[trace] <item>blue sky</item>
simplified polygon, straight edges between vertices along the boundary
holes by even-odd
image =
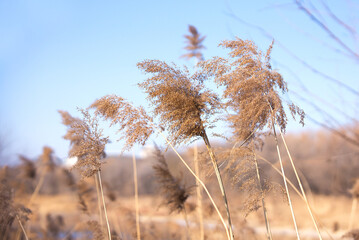
[[[298,79],[315,94],[311,96],[307,95],[308,101],[316,101],[321,107],[326,108],[324,103],[318,101],[318,97],[327,101],[354,118],[358,115],[355,109],[359,102],[358,97],[314,74],[284,50],[284,46],[309,64],[359,90],[357,62],[326,47],[325,43],[336,46],[334,42],[290,1],[226,1],[222,0],[198,1],[86,1],[60,0],[56,1],[34,0],[29,1],[3,0],[0,5],[0,134],[6,143],[8,159],[15,159],[18,153],[34,158],[40,154],[44,145],[52,147],[60,158],[66,157],[69,143],[62,139],[66,131],[56,110],[65,110],[78,117],[77,107],[86,107],[96,99],[107,94],[116,94],[130,100],[136,105],[146,105],[145,96],[136,85],[146,78],[136,67],[136,63],[145,59],[158,59],[181,64],[192,65],[179,57],[183,54],[185,45],[183,35],[187,34],[188,24],[196,26],[200,33],[206,36],[204,55],[206,59],[216,55],[225,56],[226,51],[216,46],[223,40],[238,37],[252,40],[264,51],[272,40],[256,29],[240,22],[230,16],[231,12],[247,22],[262,27],[276,40],[273,52],[273,66],[282,73],[291,90],[302,92]],[[350,0],[342,2],[329,0],[329,5],[335,13],[342,17],[358,31],[358,4]],[[325,120],[306,102],[290,93],[289,98],[299,104],[309,115]],[[325,20],[328,24],[354,48],[359,46],[338,24]],[[298,123],[290,122],[288,131],[298,131],[318,127],[308,120],[306,127],[301,129]],[[348,123],[348,117],[340,117],[331,107],[326,110],[336,115],[341,123]],[[107,148],[111,152],[117,152],[119,145],[113,144]]]

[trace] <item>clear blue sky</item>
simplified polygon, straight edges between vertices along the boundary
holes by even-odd
[[[233,1],[215,0],[149,1],[124,1],[22,0],[2,0],[0,6],[0,133],[7,145],[7,156],[11,159],[16,159],[17,152],[33,158],[40,154],[44,145],[51,146],[59,157],[66,157],[69,143],[61,138],[66,132],[57,110],[65,110],[78,117],[77,107],[86,107],[96,99],[107,94],[117,94],[130,100],[136,105],[145,105],[144,95],[136,85],[146,77],[136,68],[136,63],[145,59],[158,59],[180,64],[192,64],[178,58],[185,53],[183,35],[187,34],[188,24],[196,26],[200,33],[206,36],[204,56],[208,58],[218,55],[224,56],[226,51],[216,46],[223,40],[238,37],[255,41],[264,51],[272,41],[262,32],[238,21],[229,15],[231,11],[245,21],[263,28],[277,41],[273,53],[273,65],[282,73],[290,88],[298,92],[302,91],[297,77],[315,94],[333,104],[351,116],[356,118],[358,112],[353,110],[359,101],[358,97],[314,74],[286,52],[284,46],[310,64],[358,90],[358,63],[327,48],[323,42],[336,46],[330,38],[295,6],[292,1]],[[329,1],[329,6],[340,16],[358,30],[358,3],[347,1]],[[289,93],[289,97],[303,107],[308,114],[321,118],[312,107],[294,95]],[[334,23],[326,21],[352,46],[359,47],[358,42],[352,42],[347,33]],[[289,123],[289,131],[299,131],[298,123]],[[316,101],[321,106],[326,105],[315,97],[307,95],[309,101]],[[109,152],[117,152],[118,146],[109,146]],[[339,118],[341,123],[348,123],[348,117]],[[307,121],[307,129],[316,127]],[[327,109],[335,115],[332,108]]]

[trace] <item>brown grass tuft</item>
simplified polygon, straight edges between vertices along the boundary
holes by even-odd
[[[8,184],[6,179],[0,179],[0,213],[1,211],[0,218],[0,236],[4,236],[4,240],[6,237],[10,230],[10,228],[16,217],[17,219],[18,217],[18,221],[27,221],[28,219],[28,215],[31,214],[31,210],[19,204],[15,205],[13,201],[13,196],[12,190]]]
[[[164,205],[167,205],[171,213],[175,211],[180,212],[184,210],[184,206],[185,202],[190,195],[189,191],[190,190],[180,183],[180,180],[174,177],[171,173],[166,162],[166,159],[158,148],[156,148],[156,155],[157,163],[153,167],[157,180],[160,184],[160,190],[163,195],[165,199],[164,201]]]

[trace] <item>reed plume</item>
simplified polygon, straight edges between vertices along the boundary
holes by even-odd
[[[102,200],[102,208],[103,206],[107,227],[109,240],[111,240],[111,231],[108,219],[102,184],[100,170],[101,172],[101,161],[106,155],[104,151],[106,145],[109,141],[108,137],[103,137],[102,129],[100,129],[97,117],[97,115],[91,116],[88,110],[80,109],[84,119],[77,119],[65,112],[59,111],[62,116],[64,125],[68,126],[68,131],[64,138],[70,140],[71,146],[69,153],[69,157],[77,157],[77,162],[72,166],[78,170],[83,178],[94,176],[96,181],[96,185],[98,197],[98,204],[100,212],[100,217],[102,222],[102,211],[100,197]]]
[[[230,50],[229,56],[227,59],[218,57],[198,63],[203,73],[209,77],[213,77],[218,86],[224,86],[223,98],[227,100],[224,105],[232,112],[226,118],[230,122],[234,135],[240,140],[244,140],[253,132],[262,130],[266,126],[271,129],[276,119],[282,131],[286,130],[287,118],[280,94],[288,91],[286,83],[280,73],[272,69],[270,62],[270,56],[272,49],[273,41],[265,54],[258,50],[257,46],[251,41],[238,39],[231,41],[224,41],[219,45]],[[294,104],[289,104],[289,110],[293,116],[299,115],[300,119],[300,123],[304,124],[304,112]]]
[[[182,70],[175,65],[171,66],[162,61],[156,60],[146,60],[136,65],[146,73],[154,75],[138,85],[148,94],[148,99],[154,107],[153,115],[159,116],[160,126],[169,131],[169,139],[174,145],[185,142],[194,137],[203,137],[206,128],[213,126],[210,119],[218,110],[220,103],[218,96],[213,92],[205,88],[203,81],[205,80],[203,75],[197,74],[190,75],[187,67]]]
[[[185,48],[183,48],[189,52],[185,54],[180,57],[188,59],[195,58],[199,61],[200,61],[204,60],[203,53],[202,55],[201,50],[205,48],[203,44],[201,43],[205,40],[206,36],[201,36],[195,27],[189,24],[188,29],[190,34],[189,35],[185,35],[183,36],[187,39],[186,43],[187,44]]]
[[[77,157],[77,161],[73,167],[77,169],[80,173],[83,178],[92,176],[96,173],[101,169],[101,164],[100,160],[105,156],[105,146],[108,142],[108,138],[103,136],[102,129],[100,129],[98,121],[96,117],[92,117],[87,110],[80,110],[83,116],[83,120],[75,118],[66,112],[60,111],[63,119],[63,122],[68,128],[67,134],[64,137],[65,139],[70,140],[71,147],[69,151],[69,157]]]
[[[123,150],[128,150],[136,143],[144,145],[147,140],[151,135],[154,131],[151,125],[153,120],[145,111],[142,107],[136,108],[131,104],[124,99],[120,97],[113,95],[107,95],[95,101],[90,107],[95,109],[95,114],[102,116],[106,120],[111,120],[111,126],[115,125],[119,127],[118,132],[124,133],[123,134],[120,139],[125,139],[126,141]]]

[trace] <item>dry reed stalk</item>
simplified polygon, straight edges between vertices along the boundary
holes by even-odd
[[[257,156],[262,160],[271,166],[277,173],[283,177],[283,176],[282,172],[269,161],[262,156],[257,154],[256,156]],[[302,194],[289,179],[285,177],[286,179],[286,180],[292,188],[298,195],[304,202],[304,198]],[[329,232],[319,220],[318,221],[318,222],[323,230],[327,233],[331,240],[334,240],[330,233]],[[317,215],[316,217],[318,218]]]
[[[100,226],[103,227],[103,215],[101,202],[100,193],[100,189],[99,184],[98,175],[94,175],[95,183],[96,187],[97,197],[98,205],[97,203],[99,210]]]
[[[139,143],[144,144],[150,135],[156,130],[166,142],[170,148],[174,151],[181,161],[189,171],[198,181],[204,189],[215,209],[226,231],[228,239],[231,240],[228,227],[223,218],[219,210],[207,188],[204,184],[182,157],[175,148],[171,141],[162,133],[162,127],[158,127],[153,123],[153,119],[147,115],[143,108],[137,108],[122,98],[114,95],[108,95],[94,102],[90,107],[92,108],[96,108],[96,114],[101,115],[106,119],[110,119],[112,120],[111,124],[119,124],[120,126],[119,132],[124,130],[125,134],[123,138],[127,139],[125,147],[126,148],[132,147],[134,143]],[[184,126],[178,126],[171,130],[177,134],[173,134],[178,137],[178,128],[186,127],[198,129],[197,125],[190,121],[187,121]],[[216,101],[216,96],[209,92],[205,92],[205,98],[210,98],[214,105]],[[177,143],[185,140],[182,136],[173,141],[173,142]],[[214,110],[210,108],[204,111],[208,114],[212,113]],[[191,99],[197,101],[203,101],[196,98]]]
[[[153,166],[154,171],[158,181],[160,185],[160,190],[164,197],[164,203],[169,208],[170,212],[176,211],[179,213],[183,213],[186,226],[186,238],[190,239],[189,226],[185,204],[186,201],[190,195],[190,189],[181,182],[181,178],[177,178],[173,176],[169,168],[165,158],[158,147],[156,147],[156,152],[155,154],[157,162]]]
[[[26,240],[30,240],[29,239],[26,232],[24,227],[17,213],[16,216],[16,217],[18,221],[19,225],[20,226]]]
[[[41,168],[40,178],[38,184],[37,184],[33,193],[30,198],[26,206],[30,208],[32,203],[39,193],[40,190],[44,182],[45,177],[47,172],[50,172],[54,170],[55,165],[52,159],[52,155],[53,151],[50,147],[44,146],[43,148],[43,152],[39,159],[42,167]]]
[[[196,201],[197,199],[197,210],[199,222],[200,235],[199,240],[204,240],[204,233],[203,214],[202,193],[202,189],[197,179],[196,180],[196,190],[197,196]],[[197,176],[201,177],[199,169],[198,150],[197,142],[195,142],[194,149],[194,164],[195,172]]]
[[[226,211],[227,215],[227,219],[229,227],[229,232],[231,239],[232,240],[234,239],[234,235],[233,232],[231,219],[228,202],[227,197],[224,186],[223,182],[218,165],[216,159],[215,155],[207,136],[205,132],[204,131],[203,136],[202,136],[210,156],[217,179],[221,191],[222,197],[224,201]]]
[[[139,219],[139,207],[138,190],[138,185],[137,172],[137,168],[135,152],[133,151],[132,155],[133,165],[134,183],[135,201],[136,221],[136,227],[137,239],[140,240],[141,240],[140,224]]]
[[[26,232],[20,219],[18,215],[16,213],[16,217],[20,226],[26,240],[30,240],[29,239]]]
[[[290,208],[293,221],[297,237],[297,239],[301,239],[300,238],[296,221],[292,204],[290,196],[289,191],[287,184],[286,178],[282,161],[279,147],[278,142],[278,141],[274,124],[273,125],[273,131],[276,143],[277,152],[281,168],[281,170],[285,187],[288,200]]]
[[[266,225],[267,236],[268,240],[272,240],[272,235],[269,220],[267,214],[267,210],[265,206],[264,195],[263,189],[262,188],[261,179],[259,171],[258,162],[256,156],[256,155],[254,152],[254,147],[253,145],[254,161],[255,163],[256,173],[261,194],[262,207],[263,209],[264,217]]]
[[[278,123],[276,118],[275,121],[275,122],[279,128],[279,131],[283,142],[287,153],[289,157],[291,165],[293,169],[298,183],[300,187],[300,189],[304,198],[304,201],[307,207],[309,213],[311,217],[313,223],[315,227],[318,234],[319,239],[322,240],[322,237],[320,231],[318,227],[317,221],[314,216],[313,214],[307,198],[303,187],[300,179],[298,175],[297,170],[295,166],[289,150],[285,140],[284,135],[281,129],[280,130],[280,126]],[[273,109],[271,107],[271,105],[269,105],[270,108],[273,113]],[[276,139],[277,145],[278,143]],[[274,129],[274,124],[273,127]]]
[[[109,240],[113,239],[111,237],[111,231],[108,218],[107,213],[106,206],[105,202],[103,189],[102,184],[100,170],[97,171],[97,172],[99,183],[101,193],[102,203],[104,209],[104,213],[107,226],[108,234],[108,236]]]
[[[27,204],[27,207],[31,207],[31,206],[33,202],[37,196],[42,186],[46,175],[46,171],[44,167],[42,167],[40,171],[40,177],[39,181],[36,186],[34,191],[31,196]]]

